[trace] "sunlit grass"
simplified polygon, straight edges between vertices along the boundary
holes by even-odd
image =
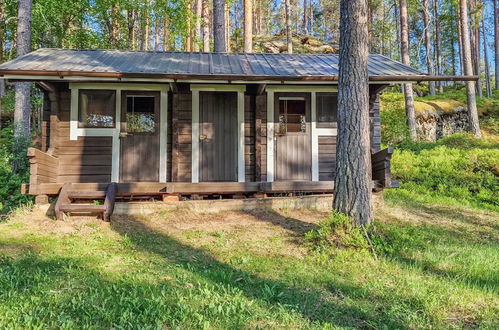
[[[365,251],[342,247],[331,257],[305,247],[301,232],[314,227],[300,219],[300,214],[292,211],[267,214],[221,213],[206,220],[206,215],[192,213],[184,216],[191,229],[186,230],[172,218],[159,215],[143,218],[119,217],[109,226],[102,226],[96,221],[60,223],[35,215],[28,221],[23,215],[0,225],[0,327],[101,327],[243,328],[317,328],[343,326],[351,327],[408,328],[479,326],[492,328],[497,325],[499,250],[495,212],[465,211],[460,219],[445,207],[417,205],[398,206],[388,199],[386,207],[377,210],[377,259]],[[281,222],[269,221],[278,216]],[[317,220],[325,215],[317,213]]]

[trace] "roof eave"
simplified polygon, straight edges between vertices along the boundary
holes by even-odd
[[[49,77],[53,77],[59,80],[68,77],[77,77],[97,79],[102,78],[108,78],[118,80],[125,78],[143,78],[170,79],[174,81],[188,79],[236,81],[260,81],[264,80],[269,81],[306,81],[338,82],[338,76],[327,75],[317,76],[268,76],[228,75],[216,75],[210,74],[206,75],[192,74],[168,74],[134,73],[103,72],[65,71],[20,70],[5,70],[0,70],[0,75],[8,79],[13,79],[22,80],[24,76],[28,80],[45,80]],[[369,81],[374,82],[411,82],[434,81],[474,81],[478,80],[478,76],[441,76],[419,75],[374,75],[369,77]]]

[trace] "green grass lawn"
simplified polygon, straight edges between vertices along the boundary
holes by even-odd
[[[326,241],[356,242],[364,239],[362,233],[332,231],[330,214],[307,210],[236,212],[205,214],[182,211],[156,214],[145,217],[115,217],[109,226],[91,218],[73,218],[64,222],[51,220],[39,210],[18,210],[0,225],[0,328],[175,328],[180,329],[209,328],[370,328],[374,329],[457,328],[499,329],[499,139],[497,99],[481,102],[490,106],[489,115],[482,120],[484,139],[475,139],[465,134],[457,134],[432,143],[415,143],[405,140],[404,111],[396,101],[384,103],[381,120],[390,127],[384,129],[384,142],[397,146],[392,161],[392,175],[401,182],[401,188],[384,191],[384,202],[376,207],[374,228],[367,228],[373,245],[353,244],[313,245],[311,238],[327,233]],[[0,188],[0,198],[17,198],[10,188]],[[19,205],[16,199],[7,205]]]
[[[304,242],[304,233],[317,227],[317,221],[328,215],[314,211],[232,212],[209,215],[182,211],[145,217],[116,217],[108,227],[93,219],[74,218],[68,222],[55,222],[36,211],[15,215],[11,220],[0,224],[0,328],[111,328],[334,328],[341,327],[386,328],[471,327],[497,328],[499,316],[499,232],[497,212],[426,204],[400,204],[389,199],[376,212],[376,229],[383,239],[378,248],[377,258],[364,250],[339,249],[332,254],[312,252]]]

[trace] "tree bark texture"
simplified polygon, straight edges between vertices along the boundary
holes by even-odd
[[[20,82],[15,84],[15,96],[16,98],[14,116],[14,136],[18,138],[28,139],[30,135],[30,82]],[[31,24],[32,0],[19,0],[18,16],[17,37],[17,57],[22,56],[30,52],[31,48]]]
[[[423,0],[423,8],[422,8],[424,27],[425,51],[427,68],[430,75],[435,75],[433,64],[433,59],[431,53],[431,47],[430,24],[429,0]],[[431,81],[429,83],[429,95],[435,95],[435,82]]]
[[[308,33],[308,12],[307,8],[308,8],[307,0],[303,0],[303,21],[302,26],[303,32],[306,36]]]
[[[492,89],[491,85],[492,83],[491,81],[490,68],[488,60],[488,49],[486,31],[485,26],[485,22],[482,22],[482,27],[481,25],[482,31],[483,42],[484,54],[485,69],[486,79],[486,87],[487,97],[490,98],[492,97]]]
[[[202,39],[201,27],[202,5],[202,0],[196,0],[195,17],[195,38],[194,42],[193,49],[196,53],[200,51],[200,43]]]
[[[5,41],[4,42],[5,27],[4,29],[6,17],[5,12],[5,0],[0,0],[0,64],[3,62],[4,58],[4,47]],[[4,79],[0,79],[0,98],[4,96],[6,92],[5,80]],[[1,116],[1,99],[0,101],[0,118]],[[0,123],[0,130],[1,128],[1,121]]]
[[[225,5],[224,7],[225,1],[223,0],[213,0],[213,28],[214,48],[214,52],[226,52],[227,48],[226,47],[226,42],[225,19]]]
[[[434,11],[435,33],[435,47],[436,69],[436,75],[442,75],[442,67],[441,44],[441,35],[440,37],[441,31],[440,25],[439,8],[439,0],[434,0],[433,5],[434,3]],[[443,94],[443,83],[438,81],[438,92]],[[452,43],[452,48],[454,47],[454,43]],[[453,53],[453,48],[452,51]]]
[[[409,45],[408,21],[407,6],[407,0],[400,0],[400,6],[399,10],[400,14],[400,29],[401,35],[400,39],[401,47],[401,53],[402,63],[410,66]],[[403,89],[404,93],[407,121],[409,131],[409,135],[412,140],[417,140],[416,129],[416,125],[414,103],[413,88],[412,84],[403,84]]]
[[[479,78],[475,83],[476,91],[478,97],[482,97],[482,85],[481,80],[480,51],[480,37],[478,28],[480,19],[478,18],[476,0],[471,0],[469,5],[471,12],[469,16],[470,18],[469,26],[471,39],[470,38],[471,48],[471,53],[472,65],[474,72]]]
[[[369,96],[367,63],[368,59],[368,46],[366,42],[368,36],[367,15],[367,0],[340,0],[340,44],[338,98],[338,137],[333,208],[337,211],[353,217],[357,225],[365,225],[370,223],[372,216],[372,183],[369,120]]]
[[[494,33],[495,61],[495,89],[499,89],[499,7],[498,0],[494,0]]]
[[[463,46],[463,53],[464,75],[470,76],[473,75],[473,67],[471,55],[471,47],[469,34],[468,13],[467,0],[459,0],[460,13],[459,18],[461,27]],[[470,129],[475,137],[481,137],[476,101],[475,88],[475,81],[466,81],[467,97],[467,101]]]
[[[285,23],[286,29],[287,47],[287,51],[289,54],[293,53],[292,41],[291,20],[291,7],[290,0],[285,0]]]
[[[253,49],[252,45],[253,43],[253,0],[244,0],[244,52],[247,53],[252,53]]]
[[[202,0],[202,4],[203,10],[202,8],[203,24],[203,51],[206,52],[210,52],[210,18],[209,1],[207,0]]]
[[[192,27],[192,22],[191,18],[192,14],[192,8],[191,1],[187,1],[187,15],[186,19],[187,27],[187,32],[185,38],[185,42],[184,49],[187,53],[192,51],[192,32],[193,34]]]

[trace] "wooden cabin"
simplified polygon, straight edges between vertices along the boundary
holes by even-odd
[[[238,195],[251,196],[255,194],[330,192],[333,187],[336,154],[338,55],[200,53],[42,49],[0,65],[0,76],[15,81],[34,81],[44,91],[45,99],[41,148],[29,150],[31,169],[30,181],[23,190],[30,195],[57,195],[64,183],[71,183],[74,190],[98,190],[113,182],[117,183],[117,196],[150,195],[178,195],[190,197],[205,195]],[[380,55],[369,55],[369,67],[371,143],[374,187],[392,187],[389,169],[390,150],[381,151],[381,132],[378,95],[390,84],[402,82],[415,82],[434,79],[412,68]]]

